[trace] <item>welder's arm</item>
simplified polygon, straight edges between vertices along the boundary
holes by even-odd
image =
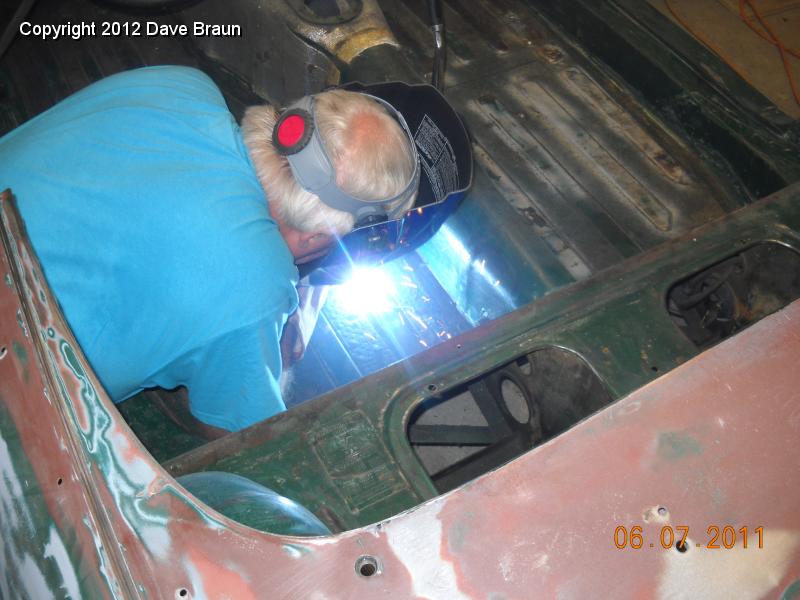
[[[288,368],[301,359],[307,347],[317,323],[320,312],[324,306],[330,286],[307,286],[301,285],[297,288],[299,299],[298,308],[288,319],[284,327],[281,339],[281,355],[284,369]]]

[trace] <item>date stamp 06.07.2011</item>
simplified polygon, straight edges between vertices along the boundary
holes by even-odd
[[[746,525],[738,528],[732,525],[710,525],[700,539],[690,535],[690,527],[678,525],[674,526],[666,525],[662,526],[659,531],[652,533],[652,540],[644,531],[642,526],[637,525],[630,527],[620,525],[615,528],[613,535],[613,540],[615,547],[621,550],[627,549],[656,548],[669,549],[674,548],[680,552],[684,552],[691,547],[714,549],[752,548],[759,549],[764,548],[764,528],[761,526],[750,529]]]
[[[242,26],[238,24],[213,24],[200,21],[195,21],[189,24],[181,23],[168,24],[151,21],[128,21],[74,22],[68,21],[56,24],[40,24],[23,21],[19,27],[19,35],[26,37],[35,37],[48,40],[54,40],[62,38],[69,38],[76,40],[87,37],[242,37]]]

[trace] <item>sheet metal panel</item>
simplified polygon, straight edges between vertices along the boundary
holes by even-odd
[[[27,549],[4,542],[15,592],[48,589],[58,595],[79,585],[93,595],[132,597],[223,598],[525,598],[535,596],[581,598],[612,594],[622,597],[671,597],[687,594],[721,598],[774,596],[797,584],[800,573],[800,369],[800,301],[679,367],[541,447],[455,491],[384,522],[336,536],[310,539],[279,537],[251,530],[216,514],[184,491],[141,447],[92,374],[59,313],[6,200],[2,204],[4,247],[0,293],[1,401],[14,426],[3,428],[4,528],[25,528],[39,543]],[[763,527],[763,546],[708,549],[708,526]],[[664,525],[690,527],[688,552],[661,548],[657,537]],[[613,535],[617,526],[641,527],[645,544],[639,549],[616,549]],[[378,558],[380,573],[368,578],[356,573],[355,561],[365,553]],[[22,482],[16,470],[23,461],[30,471]]]

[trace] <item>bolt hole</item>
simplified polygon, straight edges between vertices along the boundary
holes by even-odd
[[[430,384],[427,386],[427,390],[430,392],[434,392],[437,390],[437,386],[434,384]]]
[[[7,353],[7,348],[6,346],[2,346],[1,348],[0,346],[0,360],[4,359],[6,357]]]
[[[366,555],[358,558],[355,564],[356,573],[364,577],[371,577],[380,573],[379,564],[376,558],[371,556]]]
[[[185,588],[179,588],[175,593],[175,597],[178,598],[188,598],[189,596],[189,591]]]
[[[59,477],[57,480],[57,485],[60,486],[63,484],[63,478]]]
[[[677,541],[675,545],[675,549],[679,552],[681,553],[685,553],[688,549],[688,544]]]
[[[652,372],[658,372],[659,370],[660,369],[656,366],[654,365],[650,367]]]
[[[657,511],[660,516],[666,516],[668,512],[667,508],[665,507],[659,507]]]

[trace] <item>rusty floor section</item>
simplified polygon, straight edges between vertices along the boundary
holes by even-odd
[[[515,0],[493,2],[450,0],[444,2],[449,41],[448,94],[463,112],[477,144],[476,157],[486,176],[478,184],[490,184],[484,202],[498,202],[498,194],[524,216],[531,233],[543,239],[577,279],[689,230],[744,202],[698,164],[696,157],[661,123],[638,104],[633,94],[612,84],[611,80],[576,50],[569,47],[528,4]],[[431,69],[426,6],[422,0],[382,0],[389,24],[407,50],[409,58],[422,74]]]

